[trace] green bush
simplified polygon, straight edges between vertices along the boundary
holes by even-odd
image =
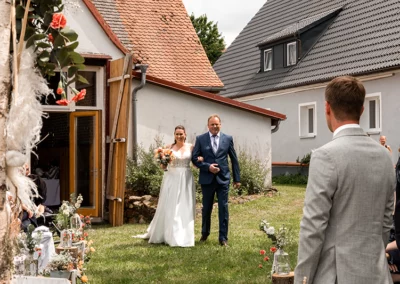
[[[160,189],[163,176],[164,172],[154,161],[154,151],[156,147],[152,145],[150,146],[148,151],[144,150],[143,147],[138,147],[138,164],[139,165],[135,166],[134,161],[130,158],[127,159],[126,180],[126,184],[127,188],[135,191],[139,195],[147,195],[158,196]]]
[[[273,177],[272,178],[272,182],[276,184],[280,184],[299,185],[306,185],[307,183],[308,177],[300,174],[299,173],[297,174],[292,174],[286,175],[284,174]]]
[[[264,187],[265,180],[269,171],[261,160],[257,158],[253,157],[244,151],[238,151],[238,157],[240,169],[241,181],[241,187],[238,189],[233,189],[233,186],[231,186],[231,193],[239,195],[250,195],[265,192],[267,188]]]

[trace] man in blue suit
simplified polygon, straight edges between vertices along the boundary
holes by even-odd
[[[192,162],[200,169],[199,182],[201,184],[203,197],[202,220],[202,236],[200,241],[206,241],[210,233],[211,219],[211,215],[213,207],[214,197],[217,193],[218,203],[219,229],[219,241],[222,246],[227,246],[229,214],[228,209],[228,201],[230,178],[230,173],[228,163],[228,156],[230,157],[232,165],[234,187],[237,188],[240,186],[240,171],[237,156],[235,150],[232,136],[227,135],[220,132],[221,126],[221,118],[217,115],[211,115],[208,119],[208,126],[209,132],[203,134],[198,136],[192,154]],[[197,161],[199,156],[204,157],[202,162]]]

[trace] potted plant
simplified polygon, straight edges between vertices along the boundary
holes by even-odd
[[[73,269],[73,265],[74,259],[68,251],[64,251],[59,254],[57,254],[53,255],[48,265],[48,268],[50,272],[50,277],[57,278],[65,278],[69,279],[71,274],[71,270]]]

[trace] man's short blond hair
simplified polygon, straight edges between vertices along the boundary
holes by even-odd
[[[214,114],[210,116],[209,115],[208,121],[209,123],[210,119],[214,118],[218,118],[220,123],[222,122],[220,117],[218,116],[220,115]]]

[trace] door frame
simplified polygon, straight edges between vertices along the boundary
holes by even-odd
[[[75,121],[77,117],[86,117],[90,116],[94,117],[94,128],[95,132],[94,137],[94,142],[95,148],[93,154],[94,162],[92,170],[91,168],[92,173],[96,175],[93,186],[94,186],[95,197],[94,200],[94,208],[79,208],[77,212],[86,216],[87,215],[97,217],[101,217],[102,211],[102,185],[101,187],[102,179],[102,171],[101,167],[102,163],[102,146],[101,148],[102,135],[101,118],[102,118],[100,110],[94,110],[90,111],[79,111],[71,112],[69,117],[70,125],[69,137],[70,141],[69,164],[69,190],[70,194],[75,193],[75,168],[76,159],[75,161],[76,143],[76,128]]]

